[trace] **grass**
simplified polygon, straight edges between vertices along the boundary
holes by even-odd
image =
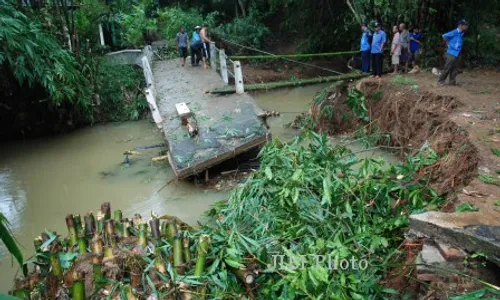
[[[394,84],[403,85],[411,85],[415,86],[416,85],[416,81],[414,79],[405,77],[400,75],[397,75],[396,77],[392,79],[392,83]],[[418,89],[418,84],[417,87]]]

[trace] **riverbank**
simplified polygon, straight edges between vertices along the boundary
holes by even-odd
[[[110,202],[115,207],[121,209],[126,216],[133,216],[136,212],[147,218],[151,213],[175,215],[190,224],[196,224],[203,212],[209,208],[211,204],[228,196],[228,192],[217,192],[199,188],[188,182],[175,180],[175,175],[166,163],[152,163],[151,158],[159,155],[161,148],[137,151],[139,155],[129,157],[129,163],[125,165],[123,152],[137,147],[162,143],[163,139],[156,126],[147,121],[137,121],[105,124],[101,124],[76,130],[71,133],[22,141],[13,141],[2,145],[0,152],[0,210],[9,221],[11,230],[19,243],[25,259],[33,255],[33,239],[46,230],[54,230],[65,237],[67,230],[64,223],[65,216],[71,212],[84,214],[90,210],[96,211],[102,202]],[[0,260],[0,292],[6,292],[11,288],[18,266],[11,264],[11,258],[0,241],[2,256]]]
[[[457,206],[468,203],[485,212],[500,212],[500,208],[495,204],[500,194],[500,187],[494,182],[485,182],[485,176],[493,177],[493,181],[499,182],[500,159],[494,152],[500,145],[500,102],[496,96],[500,91],[500,73],[493,70],[475,70],[460,74],[461,86],[453,86],[435,87],[436,77],[430,73],[404,76],[386,76],[381,81],[367,79],[356,85],[366,95],[367,115],[370,119],[369,123],[361,121],[354,116],[348,120],[337,118],[331,122],[321,124],[320,128],[331,133],[340,133],[356,131],[358,135],[386,137],[388,145],[395,148],[400,155],[413,152],[424,143],[428,144],[442,157],[442,161],[425,172],[431,176],[434,187],[441,193],[456,195],[442,209],[446,211],[454,211]],[[338,100],[334,107],[343,111],[350,107]]]

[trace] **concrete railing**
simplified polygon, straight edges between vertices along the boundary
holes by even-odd
[[[157,95],[153,73],[151,68],[153,60],[153,52],[151,46],[147,45],[142,49],[141,64],[145,79],[146,85],[145,92],[147,101],[154,120],[158,128],[162,129],[162,123],[163,121],[156,103]]]
[[[244,88],[244,84],[242,67],[240,61],[233,61],[225,54],[225,50],[216,48],[213,42],[210,49],[211,53],[211,60],[212,68],[214,72],[219,73],[225,83],[229,85],[229,77],[231,76],[234,80],[236,89],[236,93],[241,94],[245,92]],[[228,70],[228,63],[232,65],[234,71],[232,72]]]

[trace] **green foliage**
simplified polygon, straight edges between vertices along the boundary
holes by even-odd
[[[9,0],[0,0],[0,64],[6,64],[16,79],[21,85],[26,83],[31,87],[37,84],[42,86],[53,101],[59,103],[67,100],[87,109],[89,108],[90,91],[87,79],[81,74],[77,61],[67,50],[63,49],[55,38],[43,30],[41,22],[34,18],[29,18],[14,7]]]
[[[416,83],[416,81],[414,79],[399,75],[392,79],[392,83],[394,84],[403,85],[415,85]],[[417,87],[418,89],[418,86]]]
[[[373,159],[358,159],[348,148],[331,146],[326,136],[310,132],[305,139],[298,138],[290,143],[283,143],[277,140],[266,145],[260,154],[261,167],[243,186],[235,190],[227,202],[219,204],[210,211],[217,228],[204,228],[212,237],[213,257],[214,261],[204,279],[209,281],[211,298],[240,293],[242,288],[234,286],[234,276],[228,277],[221,265],[232,266],[246,265],[248,258],[256,259],[262,270],[259,276],[259,288],[253,291],[258,299],[297,299],[301,298],[366,299],[384,298],[385,293],[394,291],[385,290],[378,284],[397,257],[396,247],[401,241],[401,232],[408,223],[408,213],[420,211],[430,204],[438,204],[441,200],[426,184],[426,178],[421,178],[419,182],[413,182],[420,167],[434,162],[438,158],[431,149],[425,149],[418,156],[410,157],[405,165],[392,167],[388,170],[384,170],[382,161]],[[299,258],[299,255],[329,255],[338,259],[367,259],[369,267],[365,269],[329,270],[327,266],[307,265],[305,270],[293,270],[287,267],[288,258]],[[274,269],[271,254],[286,254],[284,269]],[[402,199],[409,200],[403,204]]]
[[[142,70],[135,66],[125,65],[109,65],[105,64],[99,68],[98,82],[101,82],[99,91],[100,99],[100,105],[98,109],[99,118],[104,120],[115,121],[138,120],[148,107],[147,101],[141,91],[143,88],[143,77]]]
[[[23,270],[23,273],[26,277],[27,273],[27,267],[24,263],[23,256],[12,234],[8,228],[9,222],[1,212],[0,215],[0,239],[4,244],[7,249],[17,261],[19,265]]]
[[[486,287],[473,291],[472,291],[462,295],[451,297],[450,300],[491,300],[498,299],[498,296],[500,296],[500,292],[490,287]]]
[[[236,43],[248,45],[255,47],[260,47],[263,39],[265,36],[271,33],[269,29],[263,24],[263,14],[256,9],[252,7],[246,17],[241,17],[235,18],[230,22],[219,25],[214,31],[217,34]]]
[[[496,148],[491,148],[491,152],[495,155],[500,157],[500,149]]]
[[[147,12],[147,6],[143,5],[137,5],[132,8],[131,12],[127,13],[121,13],[119,20],[120,25],[125,29],[124,36],[125,40],[128,45],[133,47],[140,48],[144,45],[145,41],[144,39],[145,35],[148,31],[155,31],[157,28],[157,19],[148,17]]]
[[[489,184],[500,186],[500,181],[496,179],[492,176],[484,174],[482,174],[478,176],[478,179],[483,182]]]
[[[455,211],[460,213],[463,212],[474,212],[479,210],[479,209],[474,207],[472,204],[468,203],[464,203],[456,207]]]
[[[217,14],[216,12],[209,14],[204,18],[200,12],[193,8],[192,9],[184,10],[178,7],[170,7],[159,11],[158,23],[159,31],[163,38],[167,40],[174,40],[181,27],[184,27],[191,40],[191,34],[195,26],[201,26],[205,24],[209,25],[211,27],[215,26],[215,18]]]
[[[348,95],[348,97],[345,101],[345,103],[359,119],[364,121],[367,122],[369,121],[368,110],[366,106],[366,100],[364,95],[361,91],[354,87],[353,87],[351,91]]]

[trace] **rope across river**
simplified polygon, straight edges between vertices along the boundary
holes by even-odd
[[[308,63],[303,62],[284,57],[259,49],[249,46],[243,45],[239,43],[226,39],[222,36],[218,35],[221,40],[229,44],[230,44],[249,50],[268,55],[269,56],[274,56],[285,61],[302,65],[318,69],[332,73],[340,75],[344,75],[344,73],[340,72],[327,68]],[[339,56],[341,54],[351,54],[359,52],[357,51],[355,52],[339,52]],[[310,56],[323,56],[326,54],[314,54]],[[262,56],[259,57],[262,58]]]

